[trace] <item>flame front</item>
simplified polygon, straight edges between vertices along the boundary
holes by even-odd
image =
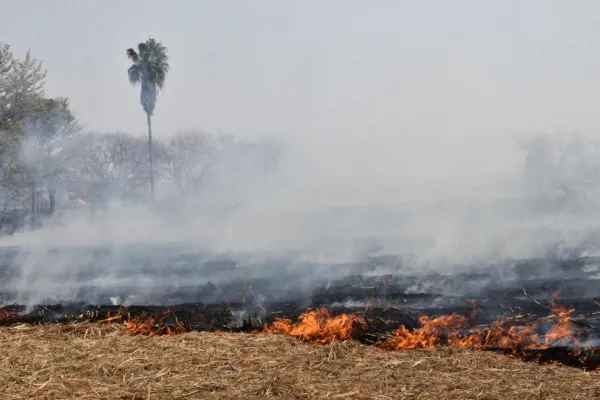
[[[327,309],[323,308],[317,311],[310,310],[301,315],[297,323],[293,323],[290,319],[277,319],[271,324],[266,326],[264,331],[268,333],[285,334],[299,338],[305,341],[315,341],[322,344],[331,342],[335,340],[347,340],[351,338],[354,329],[358,326],[364,328],[364,322],[361,321],[358,316],[351,314],[343,314],[332,316]]]
[[[556,321],[548,324],[537,322],[523,326],[512,325],[506,320],[499,320],[488,326],[469,328],[468,319],[460,315],[441,316],[433,318],[425,317],[420,317],[420,323],[422,327],[411,331],[402,326],[393,332],[393,337],[385,340],[377,344],[378,347],[397,350],[402,349],[433,348],[441,344],[442,339],[446,338],[447,344],[459,347],[480,349],[493,348],[518,350],[523,349],[543,349],[552,346],[560,346],[579,347],[586,346],[590,343],[583,343],[576,338],[583,335],[583,331],[574,328],[571,318],[573,310],[556,306],[552,310],[551,320]]]
[[[122,322],[128,332],[133,335],[145,335],[149,336],[164,335],[169,336],[183,333],[188,331],[184,323],[176,319],[174,323],[165,323],[168,318],[172,317],[171,312],[167,311],[158,316],[149,315],[143,314],[139,316],[131,316],[125,307],[113,315],[110,315],[102,321],[107,324]]]
[[[293,336],[305,341],[313,341],[322,344],[360,338],[360,334],[375,337],[375,347],[391,350],[416,349],[431,349],[445,345],[463,348],[507,350],[515,354],[532,349],[546,349],[550,347],[584,348],[593,347],[594,341],[580,325],[574,323],[573,310],[550,303],[551,315],[528,324],[505,318],[488,325],[475,326],[475,302],[468,316],[454,314],[431,317],[422,315],[419,319],[420,327],[415,329],[400,326],[387,335],[368,332],[372,327],[365,318],[351,313],[333,315],[325,308],[309,310],[301,315],[296,323],[286,318],[279,318],[256,333],[260,332]],[[171,313],[167,312],[161,315],[150,315],[132,316],[124,309],[106,319],[106,323],[122,322],[129,333],[136,335],[174,335],[188,331],[185,325]]]
[[[15,312],[7,309],[0,309],[0,320],[8,320],[8,319],[16,317],[17,315]]]
[[[585,338],[585,331],[574,327],[571,317],[573,310],[553,305],[551,316],[527,325],[520,326],[507,319],[502,319],[489,325],[472,327],[474,318],[472,314],[467,317],[455,314],[433,317],[423,316],[419,318],[420,328],[411,330],[402,325],[392,332],[392,336],[377,343],[377,347],[392,350],[415,349],[430,349],[443,345],[449,345],[463,348],[512,350],[516,352],[526,349],[543,349],[554,346],[581,347],[589,346],[593,343],[578,338]],[[315,311],[309,311],[303,314],[295,324],[290,319],[278,319],[265,327],[264,332],[290,335],[306,341],[315,341],[319,343],[328,343],[334,340],[345,340],[353,338],[353,334],[365,328],[365,323],[355,314],[345,314],[331,316],[326,308]]]
[[[152,316],[145,318],[135,317],[125,322],[124,324],[127,330],[130,334],[137,335],[141,334],[142,335],[152,336],[159,335],[164,335],[169,336],[186,332],[187,330],[184,324],[179,321],[173,326],[169,326],[159,321],[157,322]]]
[[[396,350],[403,349],[417,349],[419,348],[426,349],[435,347],[441,344],[442,338],[446,336],[449,338],[457,335],[467,327],[467,318],[454,314],[446,316],[440,316],[432,318],[423,315],[419,320],[422,327],[411,331],[404,326],[401,326],[392,332],[393,338],[388,339],[378,344],[379,347]]]

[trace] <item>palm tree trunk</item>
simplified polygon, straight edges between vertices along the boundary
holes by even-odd
[[[31,222],[32,226],[35,224],[36,220],[36,193],[37,188],[34,184],[31,187]]]
[[[152,143],[151,117],[149,112],[148,114],[147,112],[148,135],[148,139],[149,139],[148,143],[149,157],[150,178],[151,194],[151,199],[153,203],[155,198],[154,191],[154,185],[153,166]]]
[[[49,205],[50,211],[49,209],[50,215],[53,215],[55,211],[55,207],[56,201],[55,202],[56,189],[52,188],[48,190],[49,198]]]

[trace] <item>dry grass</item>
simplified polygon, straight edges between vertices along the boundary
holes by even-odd
[[[168,337],[144,337],[127,335],[120,327],[81,324],[65,326],[55,325],[0,328],[2,355],[0,362],[0,391],[2,399],[240,399],[276,398],[289,399],[583,399],[600,398],[600,373],[589,373],[566,367],[545,366],[517,361],[509,357],[483,352],[448,349],[428,351],[389,352],[353,343],[336,343],[326,346],[303,343],[288,337],[270,335],[191,333]]]

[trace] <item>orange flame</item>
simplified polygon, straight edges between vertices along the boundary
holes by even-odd
[[[510,324],[508,320],[502,319],[486,326],[472,327],[475,307],[468,317],[455,314],[435,317],[421,316],[419,320],[421,327],[413,330],[401,326],[392,332],[392,336],[376,344],[377,347],[391,350],[414,349],[430,349],[443,345],[449,345],[464,348],[487,349],[494,348],[516,351],[526,349],[542,349],[554,346],[564,346],[577,347],[589,345],[576,338],[584,337],[583,332],[574,327],[571,317],[573,310],[558,306],[554,304],[552,308],[552,315],[544,321],[522,326]],[[343,314],[332,317],[326,308],[316,311],[309,311],[303,314],[295,324],[290,319],[279,319],[264,328],[265,332],[290,335],[306,341],[315,341],[319,343],[328,343],[334,340],[350,340],[356,328],[364,329],[366,324],[354,314]]]
[[[5,309],[0,309],[0,320],[7,319],[11,318],[16,316],[16,312]]]
[[[178,321],[173,327],[165,325],[157,321],[152,317],[143,318],[135,317],[123,323],[130,334],[136,335],[140,334],[149,336],[162,335],[170,336],[186,332],[187,330],[185,326],[182,322]]]
[[[167,311],[157,318],[154,316],[141,315],[143,316],[131,316],[127,311],[127,309],[120,309],[113,315],[108,315],[103,321],[104,323],[109,324],[115,323],[123,321],[123,324],[128,332],[133,335],[145,335],[149,336],[162,335],[170,336],[186,332],[188,330],[182,322],[176,320],[174,324],[167,324],[163,321],[172,314],[168,311]]]
[[[443,345],[479,349],[502,349],[516,352],[526,349],[542,349],[554,346],[582,347],[592,344],[579,338],[585,338],[585,332],[581,329],[576,328],[571,317],[573,310],[551,303],[551,315],[547,318],[525,325],[513,325],[509,319],[501,319],[491,324],[483,326],[474,326],[476,314],[476,304],[472,300],[472,309],[467,317],[455,314],[434,317],[424,316],[419,318],[420,328],[411,329],[401,326],[393,331],[391,337],[376,343],[377,347],[391,350],[414,349],[431,349]],[[309,310],[301,315],[296,323],[286,318],[278,318],[271,324],[265,326],[261,332],[287,335],[299,338],[304,341],[313,341],[324,344],[337,340],[346,340],[354,338],[368,327],[368,321],[354,314],[343,314],[332,316],[325,307],[318,310]],[[106,319],[107,324],[119,320],[123,322],[128,332],[135,335],[176,335],[187,331],[186,326],[180,321],[170,324],[163,323],[170,314],[168,312],[161,316],[150,316],[132,317],[121,309],[117,314]]]
[[[520,349],[532,348],[541,349],[559,345],[581,346],[583,344],[575,337],[581,332],[572,327],[571,316],[573,310],[560,307],[554,307],[552,318],[557,321],[543,334],[537,333],[544,328],[539,322],[524,326],[508,326],[505,320],[497,321],[486,327],[468,329],[468,321],[465,317],[456,315],[435,317],[436,318],[421,317],[420,322],[423,327],[410,331],[402,326],[393,332],[393,337],[378,344],[379,347],[396,350],[401,349],[432,348],[441,344],[441,338],[445,336],[449,345],[481,349],[485,348]]]
[[[352,338],[352,333],[356,326],[364,327],[364,323],[356,315],[350,314],[341,314],[333,317],[325,307],[317,311],[310,310],[301,315],[297,323],[294,323],[289,319],[284,318],[275,320],[272,324],[266,326],[264,331],[268,333],[285,334],[299,338],[305,341],[315,341],[322,344],[329,343],[335,340],[346,340]]]
[[[441,344],[441,339],[444,335],[448,336],[457,334],[463,329],[467,328],[467,318],[453,314],[446,316],[440,316],[432,318],[425,316],[420,317],[419,321],[423,327],[411,331],[402,325],[391,333],[394,337],[379,343],[378,347],[395,350],[404,349],[419,349],[417,348],[427,349],[435,347]]]

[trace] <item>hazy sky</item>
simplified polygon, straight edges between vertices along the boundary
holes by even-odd
[[[339,183],[358,179],[368,183],[363,189],[374,197],[399,192],[399,181],[442,183],[462,179],[476,186],[490,176],[503,176],[518,169],[513,136],[561,130],[600,134],[600,3],[596,0],[409,1],[395,0],[337,0],[155,1],[1,0],[0,40],[10,43],[18,56],[30,49],[48,68],[47,90],[50,95],[69,96],[79,119],[90,129],[108,131],[120,129],[135,133],[145,132],[145,119],[139,104],[139,89],[128,85],[126,49],[152,36],[169,47],[171,69],[165,93],[158,100],[154,123],[157,134],[166,135],[180,128],[194,127],[240,135],[274,134],[291,138],[310,155],[310,169]]]

